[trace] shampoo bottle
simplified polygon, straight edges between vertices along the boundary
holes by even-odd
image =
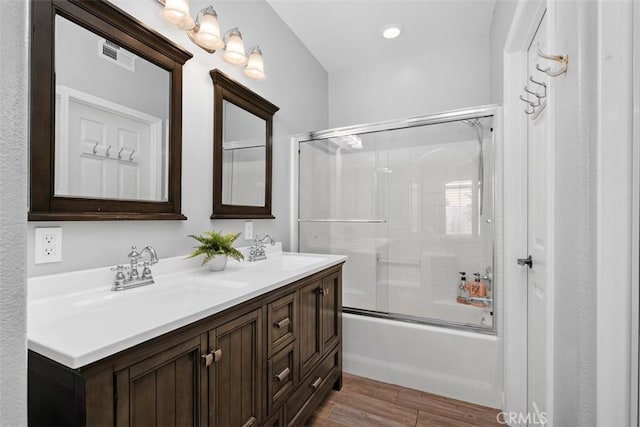
[[[457,293],[457,297],[456,299],[458,303],[464,304],[468,304],[468,284],[466,280],[466,272],[460,272],[461,277],[458,283]]]
[[[487,298],[487,291],[486,286],[480,279],[480,273],[474,273],[475,278],[474,282],[471,286],[470,293],[469,291],[470,296],[478,298]],[[471,301],[471,305],[478,307],[486,307],[486,303],[479,301]]]

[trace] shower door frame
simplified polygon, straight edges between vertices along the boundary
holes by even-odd
[[[471,119],[478,119],[486,117],[494,117],[494,129],[500,123],[502,110],[500,104],[489,104],[482,106],[453,110],[422,116],[349,126],[298,134],[291,137],[290,164],[291,201],[290,210],[290,249],[295,252],[299,252],[299,227],[301,222],[309,222],[299,217],[300,208],[299,203],[299,182],[300,144],[309,141],[345,136],[404,129],[429,125],[435,125]],[[493,138],[491,152],[493,168],[492,172],[489,176],[493,184],[492,188],[491,205],[493,213],[492,267],[492,304],[493,320],[490,328],[479,325],[468,324],[436,319],[347,307],[343,307],[343,312],[367,316],[447,328],[496,336],[498,334],[499,308],[500,302],[498,288],[501,284],[498,279],[499,272],[495,269],[498,264],[496,249],[496,185],[495,181],[497,165],[496,158],[499,132],[492,132]],[[373,222],[365,220],[345,220],[336,221],[326,220],[322,222]]]

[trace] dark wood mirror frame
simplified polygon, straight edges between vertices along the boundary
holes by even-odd
[[[219,70],[215,69],[210,71],[214,86],[214,116],[213,175],[213,213],[210,219],[244,219],[275,218],[271,213],[272,197],[272,138],[273,116],[280,108],[246,87],[233,80]],[[230,102],[265,121],[266,160],[265,191],[265,206],[248,206],[223,204],[222,197],[223,159],[223,100]]]
[[[55,220],[161,220],[186,219],[181,210],[182,82],[182,66],[193,55],[118,8],[103,0],[31,0],[32,32],[31,41],[30,182],[30,211],[27,218],[32,221]],[[113,41],[135,54],[170,72],[170,100],[168,153],[169,157],[167,201],[139,201],[55,196],[54,190],[55,138],[55,18],[57,14],[100,36]]]

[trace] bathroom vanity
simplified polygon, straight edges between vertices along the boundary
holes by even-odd
[[[155,285],[112,293],[109,279],[114,273],[104,269],[31,279],[29,285],[29,425],[122,425],[265,426],[302,425],[331,389],[340,389],[342,372],[341,341],[341,271],[345,256],[276,253],[259,262],[230,263],[224,272],[212,273],[188,260],[178,258],[161,261],[155,268]],[[191,268],[176,271],[177,265]]]

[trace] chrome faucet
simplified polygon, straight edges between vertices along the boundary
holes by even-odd
[[[136,246],[133,245],[128,255],[130,262],[128,266],[120,265],[111,268],[116,274],[112,288],[112,291],[119,291],[129,289],[154,283],[150,266],[156,264],[158,261],[157,253],[153,247],[149,246],[145,247],[141,252],[138,252]],[[142,272],[139,271],[140,264],[140,260],[145,253],[149,253],[149,261],[142,261]],[[124,273],[128,270],[128,274]]]
[[[266,235],[261,239],[256,235],[254,240],[254,244],[250,247],[249,252],[249,261],[251,262],[266,259],[265,247],[264,242],[265,240],[269,239],[271,246],[275,245],[275,241],[273,239],[270,235]]]

